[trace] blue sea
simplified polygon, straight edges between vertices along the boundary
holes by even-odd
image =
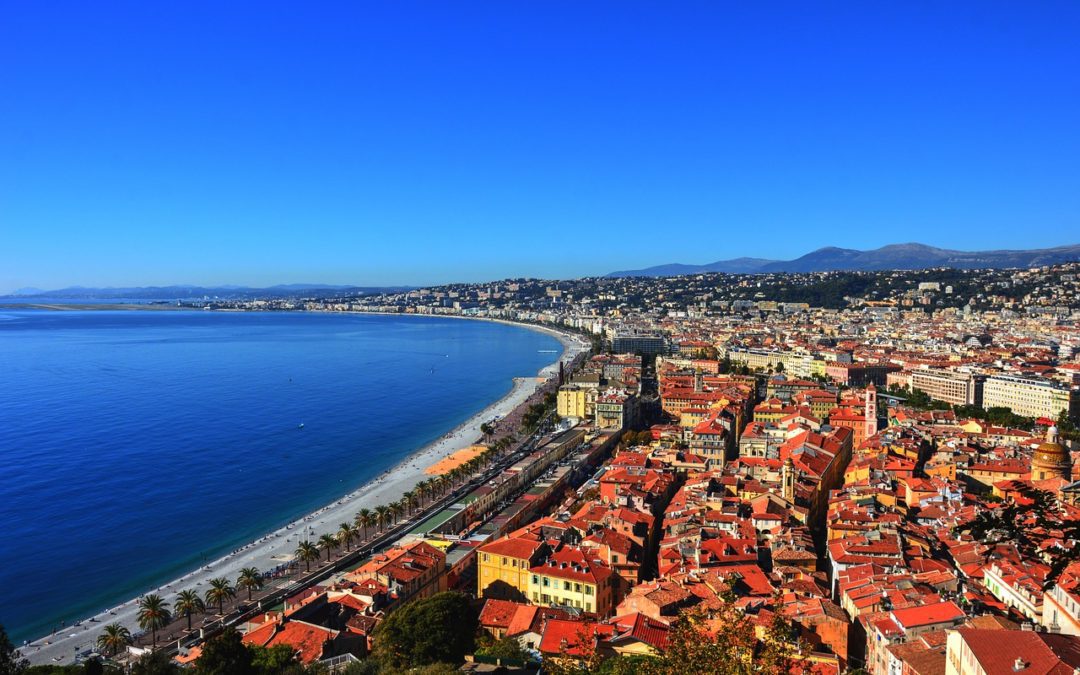
[[[352,491],[509,392],[514,376],[531,376],[553,361],[560,344],[547,334],[502,324],[441,318],[303,313],[237,313],[186,311],[0,311],[0,529],[5,553],[0,570],[0,621],[17,644],[135,596]]]

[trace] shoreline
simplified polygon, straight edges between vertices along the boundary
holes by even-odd
[[[211,578],[223,576],[233,580],[242,568],[254,566],[265,573],[291,561],[297,544],[305,538],[315,540],[324,533],[334,533],[341,522],[352,522],[357,511],[398,499],[420,481],[430,477],[424,470],[451,454],[476,442],[481,438],[480,425],[496,417],[504,417],[525,401],[547,381],[558,374],[559,364],[570,361],[588,347],[572,334],[536,325],[483,318],[547,333],[559,340],[563,350],[553,361],[532,376],[513,377],[510,391],[466,419],[439,438],[413,451],[374,478],[319,508],[267,533],[202,566],[157,587],[147,589],[135,597],[16,647],[34,665],[58,665],[72,662],[76,655],[95,648],[95,641],[103,625],[116,622],[126,625],[133,634],[139,632],[136,616],[138,599],[148,593],[158,593],[171,605],[177,592],[190,588],[202,594]]]

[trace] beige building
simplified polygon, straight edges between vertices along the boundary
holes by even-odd
[[[1031,378],[998,375],[988,377],[983,387],[983,408],[1008,407],[1016,414],[1028,417],[1046,417],[1055,420],[1063,410],[1069,410],[1071,393],[1068,387],[1051,381]]]
[[[922,391],[933,399],[956,405],[979,405],[981,396],[981,379],[970,374],[939,370],[915,370],[910,373],[911,381],[910,388]]]
[[[945,675],[985,675],[1023,673],[1073,673],[1080,669],[1080,650],[1075,637],[1034,631],[961,628],[948,631]]]

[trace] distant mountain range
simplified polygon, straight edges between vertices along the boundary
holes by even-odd
[[[104,299],[159,300],[193,299],[206,297],[222,299],[285,298],[307,296],[324,297],[328,296],[367,295],[411,290],[409,287],[364,287],[320,284],[288,284],[261,288],[228,285],[215,287],[192,286],[184,285],[162,286],[93,288],[77,286],[54,290],[43,290],[35,288],[22,288],[7,296],[0,295],[0,299],[31,301],[35,298],[85,300]]]
[[[1002,250],[969,252],[943,249],[917,243],[889,245],[868,251],[830,247],[822,248],[795,259],[787,261],[745,257],[718,261],[704,265],[666,264],[638,270],[627,270],[608,273],[606,277],[659,277],[716,272],[749,274],[755,273],[848,271],[910,270],[943,267],[962,269],[995,268],[1021,268],[1062,263],[1080,260],[1080,244],[1043,249],[1025,250]]]

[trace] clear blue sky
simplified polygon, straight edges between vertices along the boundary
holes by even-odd
[[[0,291],[24,286],[271,283],[418,284],[521,276],[574,277],[667,262],[703,262],[744,255],[789,259],[825,244],[863,248],[910,240],[959,249],[1042,247],[1080,242],[1080,3],[903,2],[769,3],[566,2],[414,3],[139,2],[6,2],[0,9]]]

